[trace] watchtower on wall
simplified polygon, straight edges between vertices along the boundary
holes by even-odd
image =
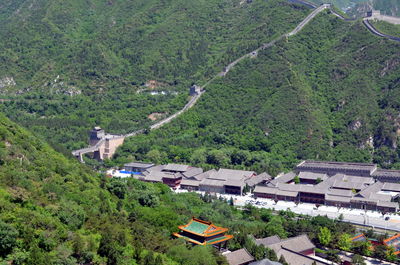
[[[371,17],[373,18],[381,15],[380,10],[369,10],[371,11],[367,11],[366,17]]]
[[[105,138],[105,131],[99,127],[97,126],[98,127],[94,127],[94,129],[90,131],[89,136],[89,145],[92,146],[96,145],[101,139]]]
[[[194,85],[190,87],[190,96],[192,96],[199,95],[201,92],[201,87],[196,85]]]

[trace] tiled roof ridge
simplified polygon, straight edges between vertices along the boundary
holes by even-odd
[[[306,160],[304,161],[297,166],[302,166],[307,163],[325,164],[345,165],[350,165],[367,166],[376,166],[376,164],[375,163],[371,163],[353,162],[346,162],[330,161],[326,161],[310,160]]]
[[[283,246],[280,247],[285,250],[295,254],[303,257],[314,261],[318,263],[329,265],[331,265],[331,263],[328,263],[312,257],[310,256],[305,255],[290,249]]]
[[[208,225],[212,225],[212,222],[203,220],[193,217],[192,216],[192,221],[194,221]]]

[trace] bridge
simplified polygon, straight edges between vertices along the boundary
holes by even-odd
[[[192,93],[189,101],[182,109],[170,116],[150,126],[150,130],[155,130],[170,122],[195,105],[196,103],[205,92],[205,88],[215,80],[220,77],[224,77],[231,69],[243,60],[247,58],[252,58],[256,57],[259,51],[272,47],[275,43],[284,38],[288,38],[298,33],[320,13],[328,8],[332,14],[345,21],[353,21],[353,19],[349,19],[342,16],[333,9],[331,4],[323,4],[319,6],[303,0],[287,0],[290,2],[304,5],[314,10],[290,32],[282,35],[233,61],[224,68],[223,71],[217,74],[209,80],[202,86],[193,86],[198,88]],[[91,141],[89,147],[73,151],[72,154],[82,162],[83,162],[83,155],[90,153],[94,153],[94,157],[99,160],[110,158],[113,156],[119,146],[122,145],[126,137],[131,137],[146,132],[142,129],[123,135],[119,135],[105,134],[104,131],[100,132],[95,140]],[[366,27],[374,34],[378,36],[397,41],[400,41],[400,38],[384,34],[377,31],[369,22],[367,17],[363,22]]]

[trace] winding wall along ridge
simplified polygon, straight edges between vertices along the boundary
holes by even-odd
[[[179,111],[172,115],[150,126],[150,130],[157,129],[170,122],[177,117],[189,109],[192,108],[199,99],[205,92],[205,88],[215,80],[216,78],[224,76],[237,64],[244,59],[249,58],[256,56],[260,50],[263,50],[273,46],[277,42],[285,37],[289,37],[295,35],[309,23],[314,17],[325,9],[330,7],[330,4],[325,4],[320,6],[314,10],[303,20],[297,25],[295,29],[288,33],[280,36],[269,42],[264,44],[255,50],[242,56],[229,64],[225,67],[223,71],[219,73],[205,83],[201,88],[199,93],[191,97],[187,104]],[[81,149],[72,151],[73,156],[77,157],[82,163],[83,161],[82,156],[87,153],[91,153],[97,151],[99,151],[106,141],[106,139],[101,139],[96,145]],[[114,138],[118,139],[123,138],[130,137],[146,132],[142,129],[123,135],[108,135],[109,138]]]
[[[258,51],[263,50],[272,46],[278,41],[285,37],[291,36],[296,34],[314,18],[314,17],[325,9],[330,7],[330,4],[324,4],[317,8],[313,11],[302,21],[299,24],[294,30],[286,34],[284,34],[269,42],[264,44],[255,50],[251,52],[246,54],[232,62],[224,68],[223,72],[218,74],[204,84],[201,88],[201,92],[198,94],[193,96],[189,101],[184,107],[183,109],[163,120],[154,124],[150,128],[151,130],[159,128],[164,125],[170,122],[184,112],[189,109],[193,107],[198,100],[205,92],[205,88],[217,78],[225,75],[237,64],[244,59],[252,57],[257,55]],[[124,135],[127,137],[132,136],[138,134],[139,131],[131,133]]]
[[[367,28],[370,32],[380,37],[382,37],[399,42],[400,42],[400,37],[397,37],[386,34],[380,32],[372,25],[368,19],[364,19],[363,22],[363,23]]]
[[[205,92],[205,88],[215,80],[216,78],[225,76],[232,68],[244,59],[257,56],[258,52],[273,46],[277,41],[295,35],[299,32],[317,15],[325,9],[331,9],[332,14],[345,21],[351,21],[354,19],[348,19],[333,10],[331,4],[324,4],[317,7],[317,6],[309,2],[302,0],[288,0],[289,2],[302,4],[314,10],[290,32],[282,35],[269,42],[264,44],[255,50],[240,57],[226,66],[223,71],[219,73],[209,80],[200,88],[200,92],[191,97],[187,104],[182,109],[170,116],[150,126],[150,130],[157,129],[168,123],[189,109],[193,107],[200,98]],[[96,145],[73,151],[72,154],[83,162],[82,157],[83,154],[90,153],[97,151],[105,144],[106,139],[101,139]],[[400,42],[400,38],[381,33],[372,26],[367,19],[363,19],[363,23],[369,30],[369,31],[378,36],[383,37]],[[135,136],[143,133],[146,131],[142,129],[123,135],[108,135],[108,137],[117,139]]]

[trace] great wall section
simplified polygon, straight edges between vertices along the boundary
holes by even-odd
[[[277,42],[282,39],[295,35],[303,29],[313,18],[326,9],[329,9],[333,15],[344,21],[357,21],[354,19],[349,19],[344,17],[333,9],[331,4],[323,4],[317,7],[315,4],[302,0],[287,0],[290,2],[304,5],[311,9],[314,9],[306,18],[297,25],[295,29],[288,33],[282,35],[269,42],[264,44],[252,52],[246,54],[227,65],[223,70],[208,81],[202,86],[193,86],[190,91],[190,99],[186,105],[180,110],[174,114],[150,126],[150,130],[155,130],[170,122],[177,117],[189,109],[193,107],[200,98],[205,92],[205,88],[214,81],[217,77],[224,77],[233,67],[246,58],[252,58],[257,56],[258,52],[273,46]],[[92,153],[94,158],[100,160],[108,159],[112,158],[118,147],[122,145],[126,137],[132,137],[145,132],[145,129],[138,130],[124,135],[105,134],[104,130],[96,126],[90,133],[90,147],[72,151],[72,155],[77,158],[80,162],[84,162],[83,157],[85,154]],[[400,38],[379,32],[370,22],[370,20],[381,20],[396,24],[400,24],[400,18],[397,18],[385,16],[372,12],[370,16],[363,19],[363,23],[370,32],[377,36],[395,41],[400,42]]]

